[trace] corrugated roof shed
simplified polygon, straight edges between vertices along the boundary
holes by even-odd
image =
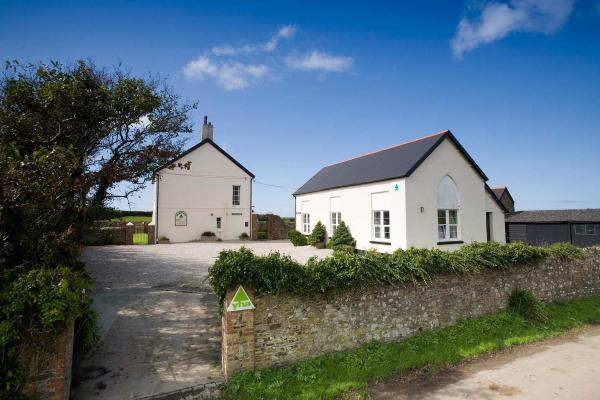
[[[546,210],[520,211],[506,215],[506,222],[513,223],[541,223],[574,222],[585,222],[600,223],[600,209],[567,209],[565,210]]]

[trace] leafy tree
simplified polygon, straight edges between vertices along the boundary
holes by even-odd
[[[182,150],[183,142],[178,135],[192,131],[188,116],[195,105],[184,103],[159,78],[135,78],[118,67],[109,70],[100,68],[90,62],[80,61],[73,65],[8,63],[0,80],[0,268],[24,264],[52,265],[73,255],[83,230],[108,203],[117,198],[129,199],[152,179],[153,171]]]
[[[319,243],[325,243],[326,237],[326,229],[324,225],[319,221],[318,221],[316,225],[315,225],[311,234],[309,235],[308,240],[308,244],[313,245],[315,245]]]
[[[334,249],[340,246],[351,246],[353,249],[356,245],[356,241],[352,236],[349,229],[343,220],[341,221],[337,227],[331,238],[328,243],[328,247]]]

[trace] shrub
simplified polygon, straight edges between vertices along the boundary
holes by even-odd
[[[341,221],[327,244],[329,248],[335,249],[340,246],[348,246],[354,249],[356,245],[356,241],[352,236],[349,229],[343,220]]]
[[[313,245],[313,246],[318,244],[319,243],[325,243],[326,238],[327,234],[325,226],[319,221],[318,221],[316,225],[315,225],[311,234],[309,235],[308,240],[308,244]]]
[[[258,232],[257,235],[257,239],[260,240],[266,240],[268,239],[268,235],[267,232]]]
[[[353,253],[356,251],[354,246],[343,244],[337,244],[339,245],[331,246],[328,245],[328,247],[332,248],[334,252],[349,253]]]
[[[208,231],[206,231],[202,233],[201,236],[206,237],[212,237],[216,236],[214,232]]]
[[[580,248],[573,245],[569,243],[554,243],[546,249],[550,252],[550,257],[556,259],[564,260],[577,259],[585,259],[585,252]]]
[[[549,315],[546,305],[529,292],[524,290],[516,289],[509,298],[509,309],[514,312],[533,322],[544,323],[548,321]]]
[[[171,240],[167,237],[162,235],[158,237],[157,240],[160,241],[167,241]]]
[[[404,284],[429,281],[432,276],[439,274],[457,274],[476,273],[486,269],[495,270],[504,270],[518,266],[531,265],[555,256],[556,251],[527,245],[522,243],[501,244],[497,243],[472,243],[452,252],[446,252],[436,249],[413,248],[396,250],[393,254],[384,254],[373,251],[354,253],[346,251],[334,251],[333,255],[322,259],[312,258],[303,266],[289,257],[276,252],[265,256],[256,256],[245,247],[237,251],[230,250],[221,252],[214,265],[209,268],[209,282],[219,298],[221,305],[228,289],[233,289],[241,284],[250,286],[258,293],[287,293],[308,294],[332,292],[338,290],[353,289],[381,284]],[[561,248],[560,254],[567,259],[581,256],[577,250]],[[306,239],[298,232],[290,237],[299,235]]]
[[[288,233],[288,237],[291,242],[294,246],[303,246],[307,245],[307,238],[300,232],[296,230],[290,230]]]
[[[245,232],[243,232],[243,233],[239,235],[239,239],[242,240],[248,240],[250,238],[248,234]]]
[[[17,398],[24,380],[24,373],[20,368],[18,359],[20,350],[25,346],[32,352],[43,349],[50,343],[76,319],[82,317],[82,327],[85,347],[90,347],[96,338],[95,329],[95,317],[90,308],[91,300],[87,297],[82,298],[82,290],[91,288],[91,281],[85,272],[76,272],[64,267],[53,269],[33,269],[21,275],[8,286],[0,295],[0,352],[2,359],[0,366],[0,396],[10,394],[9,398]]]

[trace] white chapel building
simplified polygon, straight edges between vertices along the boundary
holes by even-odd
[[[154,191],[153,214],[152,220],[157,237],[166,237],[172,242],[187,242],[199,239],[204,232],[211,232],[224,241],[236,239],[243,233],[251,235],[252,186],[253,174],[213,141],[213,126],[205,116],[200,143],[186,151],[155,172],[153,187]]]
[[[507,210],[486,183],[487,177],[450,131],[445,131],[363,155],[324,167],[295,192],[296,229],[308,235],[319,221],[325,224],[329,238],[341,220],[348,225],[359,249],[374,248],[383,252],[391,252],[399,248],[420,247],[428,248],[455,249],[464,243],[492,241],[505,242],[505,214]]]

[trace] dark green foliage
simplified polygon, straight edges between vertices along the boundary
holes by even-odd
[[[99,68],[89,62],[80,61],[70,66],[54,62],[49,64],[30,64],[8,63],[0,79],[0,194],[0,236],[12,249],[8,253],[0,247],[0,257],[11,267],[30,265],[34,268],[66,265],[76,258],[77,244],[92,221],[106,213],[105,205],[114,198],[131,196],[147,185],[157,167],[162,166],[182,149],[181,132],[191,132],[188,115],[194,106],[182,104],[179,98],[159,79],[133,77],[118,68],[110,70]]]
[[[330,239],[327,244],[328,248],[335,249],[340,246],[349,246],[353,248],[356,246],[356,241],[352,236],[348,227],[343,220],[341,221]]]
[[[304,246],[308,244],[307,238],[300,232],[296,230],[290,230],[288,233],[288,237],[293,245],[296,246]]]
[[[17,62],[9,62],[0,78],[0,315],[0,398],[17,398],[21,382],[15,355],[22,346],[34,348],[55,336],[79,316],[85,346],[89,347],[95,339],[95,318],[86,300],[82,303],[83,269],[77,259],[82,237],[93,221],[107,215],[106,204],[116,197],[128,198],[147,185],[157,167],[162,166],[182,149],[181,132],[191,132],[188,115],[194,106],[181,103],[179,98],[158,79],[133,77],[119,68],[106,70],[84,61],[69,66],[58,63],[21,65]],[[190,168],[185,165],[168,166],[174,168]]]
[[[312,245],[316,245],[320,243],[325,243],[326,238],[327,234],[325,226],[319,221],[318,221],[308,238],[308,244]]]
[[[244,233],[240,234],[239,239],[242,240],[248,240],[250,238],[248,234],[246,232],[242,232]]]
[[[208,281],[219,298],[221,306],[227,290],[243,284],[256,289],[258,293],[278,293],[281,288],[291,286],[294,282],[304,278],[302,267],[288,256],[276,252],[265,256],[257,257],[246,246],[238,250],[225,250],[220,253],[216,261],[209,269]]]
[[[486,269],[503,270],[519,266],[534,264],[548,258],[557,258],[569,259],[582,257],[583,252],[572,247],[548,248],[535,247],[520,243],[501,244],[496,243],[472,243],[452,252],[446,252],[436,249],[410,248],[406,250],[399,249],[392,254],[386,254],[369,251],[358,253],[337,251],[331,256],[323,259],[311,258],[305,266],[280,253],[273,253],[267,256],[255,256],[250,249],[244,248],[237,251],[230,250],[222,251],[213,266],[209,267],[209,281],[222,304],[227,289],[233,289],[242,284],[252,288],[258,293],[296,293],[301,294],[324,293],[382,284],[402,284],[427,281],[435,274],[455,274],[476,273]]]
[[[590,297],[548,305],[548,320],[546,324],[532,323],[518,314],[504,311],[468,320],[459,321],[456,325],[423,333],[395,343],[372,342],[352,350],[332,353],[304,361],[289,367],[242,372],[232,377],[225,385],[224,391],[226,399],[301,399],[306,400],[346,398],[340,396],[354,389],[365,388],[370,382],[399,374],[405,374],[420,368],[430,368],[434,373],[450,365],[475,358],[483,354],[520,344],[525,344],[564,334],[570,330],[597,323],[600,319],[600,297]]]
[[[356,250],[354,246],[347,245],[343,244],[339,244],[337,245],[330,248],[332,248],[334,252],[350,253],[354,253]]]
[[[0,295],[1,306],[0,311],[0,398],[5,395],[9,398],[19,392],[23,381],[23,374],[19,367],[17,357],[22,346],[26,346],[31,352],[40,349],[50,342],[77,318],[83,316],[85,320],[84,337],[88,346],[93,345],[95,328],[90,326],[94,318],[93,314],[88,314],[90,299],[82,295],[82,290],[91,287],[90,279],[83,271],[75,272],[70,269],[62,267],[53,269],[33,269],[15,279]]]
[[[268,238],[268,234],[269,233],[260,231],[258,232],[257,233],[257,240],[267,240]]]
[[[217,235],[213,232],[209,231],[206,231],[202,233],[201,236],[206,237],[213,237]]]
[[[549,317],[546,305],[538,299],[531,293],[525,290],[516,289],[511,295],[509,302],[509,309],[514,312],[533,322],[542,323],[546,323]]]

